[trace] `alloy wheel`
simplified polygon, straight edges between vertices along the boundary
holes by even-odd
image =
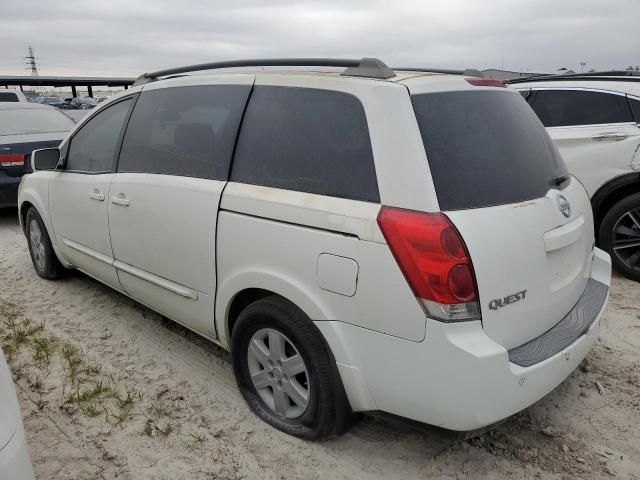
[[[45,246],[42,231],[38,222],[36,219],[32,219],[29,225],[29,237],[34,260],[37,268],[41,271],[45,268],[46,259]]]
[[[263,328],[254,333],[249,343],[247,355],[249,372],[253,385],[263,401],[272,412],[289,419],[298,418],[304,414],[309,404],[310,398],[310,380],[306,364],[297,349],[288,337],[275,329]]]
[[[626,266],[634,270],[640,271],[640,209],[634,209],[623,214],[618,220],[614,226],[613,231],[613,252]]]

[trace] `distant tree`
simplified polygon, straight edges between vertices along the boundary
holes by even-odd
[[[631,71],[635,70],[635,68],[633,66],[629,66],[625,69]]]

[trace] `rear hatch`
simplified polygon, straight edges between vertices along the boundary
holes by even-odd
[[[538,118],[518,93],[506,88],[471,87],[461,91],[413,94],[412,101],[419,125],[440,207],[460,232],[467,246],[476,276],[483,328],[490,337],[508,349],[521,345],[542,334],[561,320],[574,306],[584,291],[589,274],[594,240],[592,214],[588,196],[580,183],[569,175],[559,154]]]

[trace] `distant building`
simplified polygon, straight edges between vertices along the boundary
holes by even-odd
[[[504,80],[508,80],[533,76],[553,75],[562,74],[572,74],[576,72],[563,68],[553,72],[540,72],[528,71],[524,72],[495,69],[486,69],[481,71],[486,79]]]

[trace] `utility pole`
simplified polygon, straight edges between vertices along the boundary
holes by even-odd
[[[586,65],[586,63],[584,62],[580,62],[581,68],[581,70],[582,74],[584,72],[584,68]]]

